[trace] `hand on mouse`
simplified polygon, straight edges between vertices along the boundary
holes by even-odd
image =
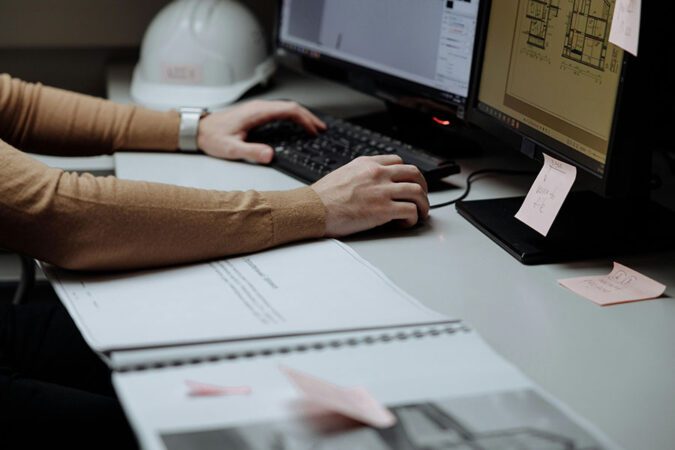
[[[425,179],[415,166],[403,164],[400,157],[393,155],[380,155],[368,157],[360,157],[334,171],[312,185],[326,207],[326,237],[339,237],[365,230],[394,221],[405,227],[412,227],[419,221],[427,218],[429,214],[429,202],[427,196],[428,191]]]
[[[245,142],[249,130],[271,121],[280,120],[290,120],[302,126],[309,133],[315,135],[326,129],[326,125],[309,111],[295,102],[279,101],[254,100],[239,104],[222,111],[211,113],[200,120],[197,140],[199,148],[207,154],[214,157],[235,160],[242,160],[267,164],[272,161],[275,152],[269,145]]]

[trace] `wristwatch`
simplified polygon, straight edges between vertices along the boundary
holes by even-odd
[[[192,107],[181,107],[179,110],[180,117],[179,140],[179,150],[184,151],[194,152],[199,150],[197,142],[198,129],[199,125],[199,120],[207,114],[207,110],[204,108]]]

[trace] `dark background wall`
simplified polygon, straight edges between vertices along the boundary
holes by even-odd
[[[0,0],[0,73],[5,72],[29,81],[39,81],[48,84],[94,95],[104,95],[106,66],[112,62],[136,62],[144,31],[154,16],[170,0]],[[275,0],[240,0],[254,11],[265,28],[271,32],[275,21],[277,5]]]

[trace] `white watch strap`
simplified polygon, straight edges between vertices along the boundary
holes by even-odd
[[[184,107],[179,109],[180,117],[179,144],[179,149],[182,151],[198,151],[197,137],[198,133],[199,121],[206,111],[202,108]]]

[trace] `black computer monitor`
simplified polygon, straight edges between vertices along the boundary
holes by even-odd
[[[541,263],[621,252],[627,247],[644,248],[646,234],[656,235],[646,222],[653,220],[654,208],[649,201],[652,144],[663,131],[664,118],[670,118],[669,105],[660,105],[658,98],[672,92],[665,52],[672,50],[672,38],[664,32],[669,26],[661,16],[670,6],[643,1],[642,32],[638,59],[608,42],[615,0],[493,0],[483,17],[480,50],[474,76],[476,80],[469,110],[469,121],[497,136],[529,157],[542,160],[542,152],[576,166],[580,183],[590,190],[571,194],[547,237],[542,236],[513,217],[522,203],[522,198],[459,203],[459,212],[524,263]]]
[[[338,76],[352,87],[383,99],[389,104],[423,112],[431,121],[435,117],[440,126],[447,124],[446,120],[464,119],[468,101],[480,0],[398,0],[282,0],[277,43],[282,47],[303,56],[306,68],[326,76]]]

